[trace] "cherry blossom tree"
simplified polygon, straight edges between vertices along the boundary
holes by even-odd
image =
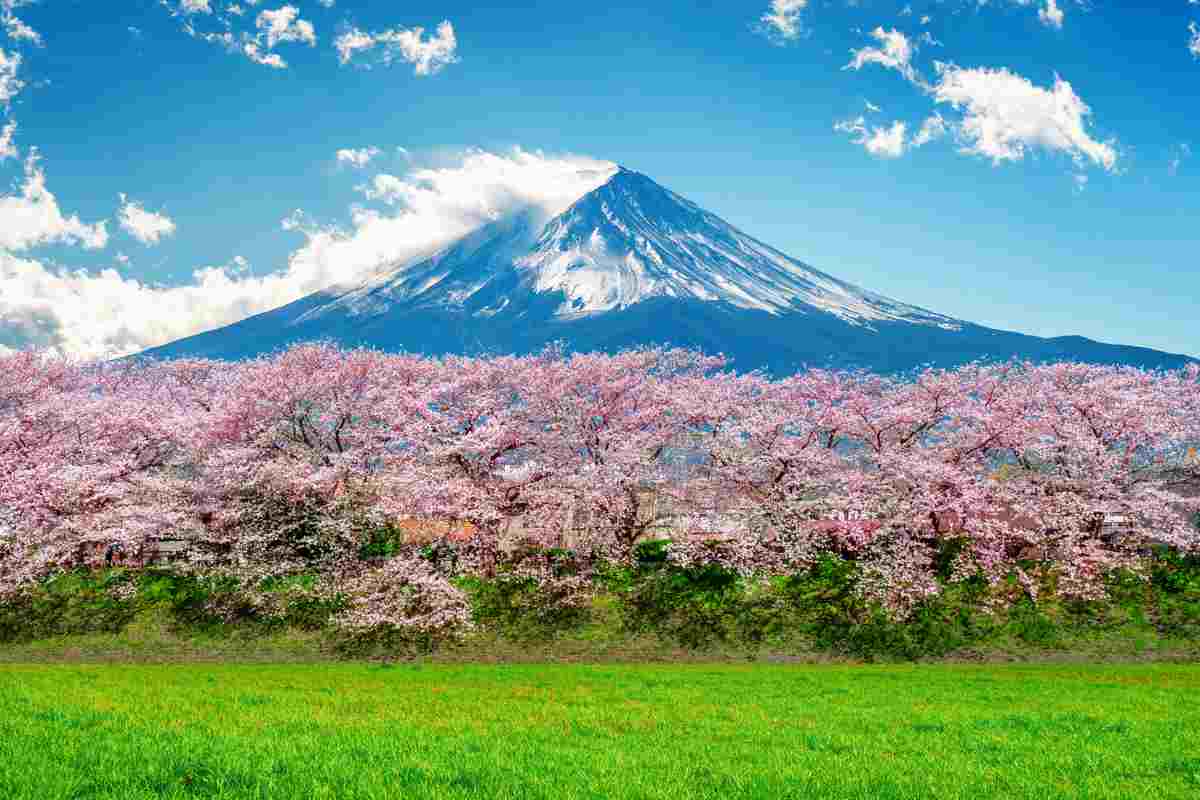
[[[974,364],[901,376],[815,370],[780,379],[729,372],[721,359],[683,350],[645,349],[610,355],[548,351],[528,356],[430,358],[339,348],[317,342],[239,364],[198,360],[78,364],[25,352],[0,357],[0,594],[19,592],[58,570],[129,561],[164,538],[184,541],[188,556],[173,569],[230,574],[248,583],[297,572],[318,575],[324,592],[348,597],[344,626],[392,625],[429,631],[464,624],[464,600],[446,580],[456,573],[531,578],[563,603],[583,602],[592,568],[603,560],[630,563],[640,540],[669,534],[668,558],[675,565],[717,564],[747,576],[795,573],[830,555],[855,563],[861,594],[900,617],[951,582],[982,578],[995,586],[1013,578],[1035,600],[1046,585],[1062,597],[1099,597],[1112,570],[1143,571],[1152,544],[1193,553],[1200,535],[1192,521],[1200,500],[1186,488],[1200,486],[1200,366],[1168,372],[1079,364]],[[410,542],[381,562],[362,559],[365,543],[416,527],[454,554],[451,562],[423,560]],[[575,538],[574,569],[564,572],[544,553]],[[513,549],[515,530],[528,541]]]

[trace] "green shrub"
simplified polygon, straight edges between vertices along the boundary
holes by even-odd
[[[562,601],[560,596],[540,588],[535,578],[501,574],[491,579],[468,577],[457,578],[454,583],[467,594],[471,607],[473,621],[479,626],[493,631],[515,641],[550,640],[585,623],[588,618],[588,607]]]
[[[1060,645],[1063,631],[1046,612],[1026,597],[1018,601],[1009,612],[1009,627],[1015,637],[1026,644],[1044,648],[1052,648]]]
[[[129,574],[121,568],[95,572],[80,570],[57,574],[41,584],[0,604],[0,641],[11,642],[82,633],[118,632],[133,619],[137,611],[137,603],[114,594],[114,590],[129,581]]]
[[[570,578],[581,568],[576,552],[525,546],[503,559],[492,578],[459,576],[453,582],[468,595],[475,624],[484,635],[477,641],[547,642],[566,637],[616,645],[647,637],[695,651],[718,647],[751,654],[763,648],[819,650],[864,660],[933,658],[970,648],[1009,647],[1041,649],[1099,645],[1119,641],[1200,641],[1200,558],[1159,549],[1138,572],[1118,571],[1107,577],[1108,597],[1096,600],[1052,600],[1055,572],[1032,572],[1041,583],[1040,602],[1032,602],[1013,576],[993,587],[980,577],[948,583],[959,542],[946,541],[937,557],[942,593],[917,605],[903,622],[892,619],[860,592],[856,562],[829,554],[804,572],[767,579],[747,578],[717,566],[683,568],[666,560],[666,540],[639,543],[632,565],[600,564],[584,597]],[[161,566],[139,572],[121,568],[61,573],[0,604],[0,642],[15,642],[77,634],[119,633],[144,610],[163,616],[172,630],[216,636],[250,637],[291,629],[315,632],[343,656],[429,652],[443,644],[431,636],[391,630],[351,635],[332,627],[330,619],[345,607],[345,598],[324,593],[315,572],[268,577],[249,587],[229,575],[185,575]],[[384,531],[366,541],[375,557],[385,555],[394,540]],[[427,548],[426,557],[453,567],[453,546]],[[530,565],[546,578],[527,577]]]
[[[360,559],[388,558],[398,555],[402,550],[404,542],[403,532],[399,529],[389,526],[371,528],[361,542],[358,554]]]

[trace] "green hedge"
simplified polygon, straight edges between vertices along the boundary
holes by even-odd
[[[1090,642],[1200,642],[1200,559],[1162,550],[1146,563],[1149,580],[1125,573],[1110,575],[1108,600],[1073,602],[1016,600],[989,610],[997,592],[1022,597],[1015,581],[993,588],[981,580],[946,585],[943,594],[918,606],[905,622],[894,622],[855,592],[856,564],[830,556],[805,573],[762,580],[746,579],[717,567],[685,569],[666,563],[664,541],[639,544],[634,567],[602,566],[594,583],[591,603],[572,604],[539,588],[535,581],[501,569],[493,579],[459,577],[454,581],[469,596],[480,641],[546,642],[573,637],[619,643],[647,637],[692,651],[782,652],[814,650],[857,659],[930,659],[977,648],[1078,648]],[[184,576],[162,568],[137,572],[119,569],[61,574],[0,606],[0,643],[30,641],[84,633],[118,633],[144,609],[159,609],[176,630],[245,636],[291,628],[321,632],[334,652],[350,657],[391,652],[432,651],[442,643],[395,633],[346,637],[328,622],[343,600],[319,595],[312,575],[281,576],[247,588],[231,578]],[[545,558],[563,575],[571,575],[572,560],[566,551],[540,551],[523,557]],[[372,546],[370,556],[391,546],[383,540]]]
[[[144,610],[152,608],[164,610],[174,629],[219,632],[223,629],[268,630],[291,627],[309,630],[326,629],[330,615],[341,609],[340,600],[325,600],[294,590],[311,588],[315,581],[312,576],[294,576],[288,579],[272,579],[254,587],[244,587],[234,578],[219,575],[207,576],[181,575],[162,568],[134,571],[119,567],[94,571],[79,570],[59,574],[31,590],[0,604],[0,642],[18,642],[77,634],[119,632]],[[255,596],[279,597],[272,605],[279,613],[266,613],[262,604],[254,601]]]

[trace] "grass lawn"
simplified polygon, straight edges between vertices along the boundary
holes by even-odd
[[[333,664],[0,665],[0,798],[123,798],[180,797],[260,798],[749,798],[1200,798],[1200,667],[1183,665],[906,665],[902,666],[722,665],[397,665]]]

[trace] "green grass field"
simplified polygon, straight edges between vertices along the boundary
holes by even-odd
[[[1200,796],[1200,667],[1181,665],[1062,666],[558,665],[328,665],[0,665],[0,798],[124,798],[181,797],[248,798],[813,798],[1194,798]]]

